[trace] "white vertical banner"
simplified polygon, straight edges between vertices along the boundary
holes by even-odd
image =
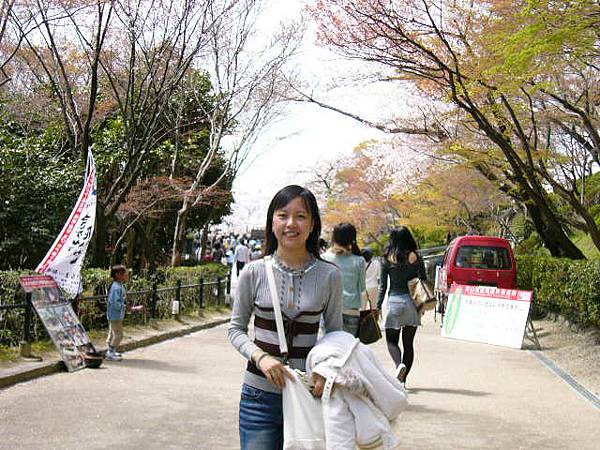
[[[96,210],[97,188],[96,168],[91,149],[88,155],[84,185],[75,206],[63,228],[46,255],[36,269],[37,272],[50,275],[67,294],[74,297],[79,293],[81,277],[80,273],[86,251],[93,234],[95,221]]]

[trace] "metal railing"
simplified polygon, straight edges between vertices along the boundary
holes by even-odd
[[[178,301],[180,313],[192,312],[196,309],[200,312],[210,305],[219,306],[226,305],[229,299],[231,276],[230,272],[226,277],[220,277],[216,279],[206,280],[201,276],[196,283],[183,285],[180,279],[173,287],[160,287],[155,283],[151,289],[127,292],[127,302],[129,306],[143,305],[141,311],[144,316],[143,323],[148,319],[158,319],[171,317],[171,305],[173,300]],[[25,303],[0,304],[0,324],[6,312],[17,310],[24,310],[24,317],[21,335],[21,344],[32,343],[31,332],[32,323],[35,319],[31,302],[31,293],[26,293]],[[77,313],[84,304],[99,303],[105,303],[109,294],[103,294],[76,298],[70,301]],[[14,333],[18,330],[10,330]]]
[[[418,251],[424,259],[425,258],[432,256],[436,256],[441,254],[443,255],[447,248],[447,246],[440,246],[436,247],[432,247],[424,249],[419,249]]]

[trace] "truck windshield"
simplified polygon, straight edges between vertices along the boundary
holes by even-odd
[[[508,270],[512,268],[509,250],[505,248],[501,247],[473,246],[461,246],[458,251],[455,261],[456,267],[465,268],[504,270]]]

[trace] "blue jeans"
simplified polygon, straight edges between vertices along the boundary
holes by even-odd
[[[279,450],[283,449],[283,422],[282,399],[281,394],[270,393],[244,384],[242,388],[240,404],[239,422],[240,444],[242,450]]]
[[[358,316],[349,315],[343,314],[343,331],[347,332],[351,334],[356,337],[358,333],[358,330],[360,321],[360,317]]]

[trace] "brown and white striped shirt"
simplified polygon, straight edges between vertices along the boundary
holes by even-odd
[[[285,266],[274,256],[273,261],[274,272],[288,343],[288,364],[293,368],[305,370],[306,357],[316,342],[319,329],[320,318],[323,317],[326,332],[342,330],[342,276],[340,270],[333,264],[313,258],[302,269],[292,269]],[[274,356],[280,357],[279,344],[265,266],[265,262],[262,258],[245,266],[238,280],[228,334],[230,343],[249,361],[243,382],[255,388],[279,394],[280,390],[269,382],[251,360],[251,356],[256,350],[261,349]],[[248,326],[253,313],[255,337],[253,341],[248,333]]]

